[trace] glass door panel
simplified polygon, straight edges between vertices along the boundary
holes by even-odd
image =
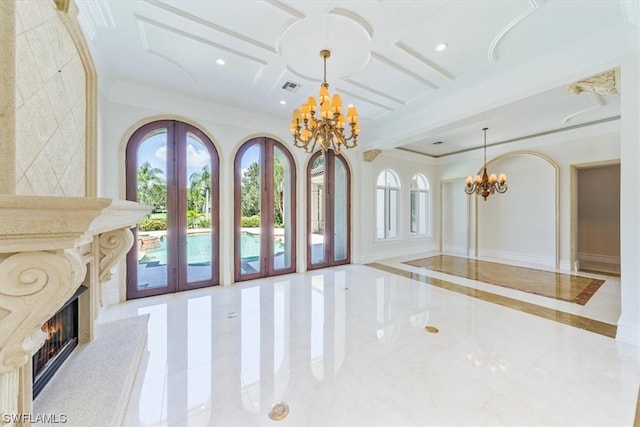
[[[238,151],[235,161],[235,280],[244,280],[294,272],[296,267],[295,260],[295,166],[291,155],[282,144],[270,138],[260,137],[246,142]]]
[[[173,243],[173,236],[168,236],[167,231],[168,215],[167,208],[167,179],[168,175],[167,164],[167,128],[153,130],[143,137],[137,149],[135,201],[154,207],[153,211],[137,224],[137,276],[136,287],[138,291],[144,291],[161,288],[166,288],[168,284],[168,267],[169,251]]]
[[[333,222],[334,228],[334,237],[333,241],[334,247],[334,261],[342,261],[347,259],[348,243],[348,236],[347,232],[348,226],[348,201],[347,196],[348,192],[347,185],[347,170],[343,160],[339,158],[335,158],[334,177],[334,195],[333,199],[334,207],[334,218]]]
[[[312,156],[307,171],[308,186],[307,190],[308,204],[308,218],[309,236],[307,253],[308,257],[308,268],[312,269],[348,263],[350,258],[350,178],[348,166],[343,158],[336,155],[330,150],[325,153],[319,152]]]
[[[325,263],[325,202],[327,197],[325,192],[326,186],[325,156],[318,156],[312,163],[310,176],[311,188],[310,194],[311,200],[310,206],[311,224],[309,239],[311,248],[310,260],[312,265],[321,264]]]
[[[213,235],[211,227],[212,219],[211,198],[212,192],[211,157],[205,145],[197,136],[187,132],[186,166],[183,177],[186,184],[186,216],[184,224],[186,228],[186,277],[187,283],[198,282],[205,280],[211,280],[213,273],[211,267],[213,255]]]
[[[272,188],[273,192],[274,209],[273,222],[273,264],[275,271],[292,267],[292,256],[293,244],[291,231],[293,227],[292,221],[293,217],[291,207],[294,188],[292,180],[292,168],[289,160],[280,148],[274,146],[273,171],[273,184]]]
[[[393,238],[397,237],[398,217],[397,219],[398,193],[398,189],[388,189],[389,195],[389,201],[388,206],[389,210],[388,214],[389,220],[389,226],[388,237]]]
[[[261,240],[261,201],[262,185],[262,148],[259,143],[255,143],[246,149],[240,159],[240,172],[241,176],[240,189],[240,201],[241,213],[240,224],[241,228],[238,242],[240,255],[240,272],[241,276],[254,275],[261,272],[262,245]]]

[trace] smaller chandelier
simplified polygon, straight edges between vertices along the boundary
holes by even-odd
[[[326,80],[326,61],[330,54],[330,50],[321,50],[320,54],[324,61],[324,77],[320,89],[317,103],[314,97],[310,96],[306,103],[302,104],[300,108],[293,111],[290,129],[292,133],[295,147],[301,148],[310,153],[315,151],[317,144],[324,152],[330,149],[339,155],[342,147],[353,148],[357,146],[357,137],[360,131],[357,109],[352,105],[348,106],[346,117],[342,114],[342,102],[339,94],[335,94],[331,98],[328,91],[329,85]],[[344,132],[346,121],[350,127],[350,136],[346,136]],[[315,118],[318,104],[320,109],[320,117]]]
[[[483,128],[484,134],[484,161],[483,176],[475,175],[475,179],[468,175],[466,182],[465,192],[470,195],[474,193],[482,195],[482,196],[486,202],[488,196],[496,192],[501,193],[505,193],[508,188],[506,184],[506,174],[500,174],[498,178],[495,174],[487,175],[486,158],[486,132],[489,128]]]

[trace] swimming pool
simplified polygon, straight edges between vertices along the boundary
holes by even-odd
[[[193,235],[187,237],[187,254],[188,264],[206,264],[210,263],[211,255],[211,239],[210,235]],[[260,235],[242,232],[241,237],[241,256],[243,260],[251,260],[260,257]],[[166,243],[166,239],[161,239],[159,248],[146,251],[144,256],[139,260],[139,264],[157,263],[157,265],[166,265],[167,261]],[[274,245],[275,253],[284,251],[284,243],[277,239],[274,239]]]

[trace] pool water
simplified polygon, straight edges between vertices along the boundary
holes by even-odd
[[[194,235],[187,238],[187,254],[188,264],[209,264],[211,259],[211,235]],[[251,260],[260,257],[260,236],[249,233],[241,233],[241,256],[243,260]],[[159,265],[166,265],[167,261],[166,243],[167,239],[165,238],[160,241],[161,247],[146,252],[144,257],[139,260],[139,264],[156,263]],[[274,246],[275,254],[284,251],[284,243],[277,239],[274,239]]]

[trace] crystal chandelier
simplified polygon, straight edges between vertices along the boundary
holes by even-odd
[[[320,88],[317,105],[314,97],[310,96],[306,103],[302,104],[300,108],[293,111],[290,129],[293,135],[294,147],[304,148],[306,152],[314,152],[318,144],[324,152],[330,149],[339,155],[342,147],[353,148],[357,146],[357,137],[360,131],[357,109],[352,105],[348,106],[346,117],[342,114],[342,102],[339,94],[335,93],[331,99],[328,89],[329,85],[326,80],[326,61],[330,54],[330,50],[321,50],[319,54],[323,57],[324,65],[324,78]],[[351,135],[347,137],[344,132],[346,122],[349,123]],[[320,108],[320,117],[315,117],[318,104]]]
[[[506,174],[500,174],[498,178],[495,174],[487,175],[486,158],[486,132],[489,128],[483,128],[484,134],[484,161],[483,176],[475,175],[475,179],[468,175],[466,182],[465,192],[470,195],[474,193],[482,195],[485,201],[489,195],[493,194],[497,191],[499,193],[505,193],[508,188],[506,184]]]

